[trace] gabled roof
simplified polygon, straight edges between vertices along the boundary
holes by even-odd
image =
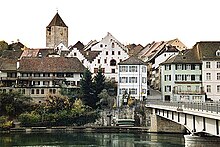
[[[58,11],[55,16],[54,16],[52,20],[47,27],[48,28],[53,26],[57,26],[68,27],[66,25],[58,13]]]
[[[119,65],[145,65],[145,62],[144,62],[136,57],[134,56],[132,56],[127,59],[119,63]]]
[[[136,45],[137,44],[130,44],[125,47],[127,47],[129,51],[129,55],[132,56],[133,55],[137,55],[143,48],[144,47],[140,44]]]
[[[200,41],[202,42],[198,42],[192,47],[197,51],[197,55],[198,54],[200,59],[203,60],[220,60],[220,56],[218,56],[216,55],[216,51],[218,51],[219,50],[220,52],[220,41]]]
[[[0,58],[0,71],[16,71],[17,67],[17,59],[10,59],[4,58]]]
[[[85,68],[83,65],[77,58],[73,57],[69,58],[71,57],[66,58],[64,57],[45,57],[43,58],[22,58],[20,61],[20,66],[18,69],[19,72],[39,72],[43,73],[48,72],[60,72],[65,73],[69,72],[84,73],[82,72],[86,69]]]
[[[52,48],[34,48],[36,49],[30,48],[26,48],[21,55],[20,58],[26,57],[30,57],[28,58],[32,57],[36,57],[40,56],[43,57],[47,57],[47,56],[52,54],[55,53],[54,49]]]
[[[201,63],[201,61],[198,56],[195,49],[190,49],[188,50],[187,50],[184,52],[179,53],[178,55],[172,56],[165,61],[166,62],[160,63],[163,64],[179,64],[177,63],[182,64],[188,64],[193,63],[191,64],[196,63]]]
[[[82,50],[84,48],[84,44],[81,42],[79,41],[71,47],[70,50],[73,48],[77,48],[78,50]]]

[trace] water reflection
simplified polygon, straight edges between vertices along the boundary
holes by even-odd
[[[6,147],[11,146],[58,146],[85,147],[89,146],[102,147],[184,147],[184,139],[183,135],[177,134],[148,134],[146,133],[142,134],[120,133],[70,133],[72,132],[67,133],[63,133],[59,132],[60,133],[34,133],[26,134],[28,133],[1,134],[0,141],[0,146]]]

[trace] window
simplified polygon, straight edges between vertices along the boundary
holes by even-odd
[[[220,85],[217,85],[217,92],[220,93]]]
[[[196,85],[195,89],[196,87],[196,90],[194,91],[199,92],[200,90],[200,86]]]
[[[36,94],[39,94],[39,89],[36,89]]]
[[[182,65],[180,64],[175,65],[178,67],[176,69],[178,70],[182,70]]]
[[[220,68],[220,62],[217,62],[217,68]]]
[[[210,93],[211,91],[211,85],[207,85],[206,90],[206,91]]]
[[[106,55],[108,55],[108,51],[106,51]]]
[[[41,94],[44,94],[44,89],[41,89]]]
[[[110,66],[116,66],[116,60],[112,59],[110,62]]]
[[[177,81],[181,81],[182,79],[182,75],[177,75],[175,76],[176,80]]]
[[[53,89],[53,94],[57,93],[56,92],[56,89]]]
[[[40,74],[39,73],[35,73],[34,76],[35,77],[40,77]]]
[[[147,89],[146,91],[146,89],[142,89],[142,94],[146,94]]]
[[[74,77],[74,74],[72,73],[66,73],[66,77]]]
[[[211,73],[206,73],[206,80],[211,80]]]
[[[98,68],[94,68],[94,73],[97,73],[98,72]]]
[[[50,77],[50,74],[49,73],[45,73],[44,72],[43,77]]]
[[[166,75],[164,76],[165,80],[166,81],[171,81],[171,75]]]
[[[31,94],[34,94],[34,89],[32,89],[31,92]]]
[[[40,85],[40,81],[33,81],[33,85]]]
[[[77,54],[78,53],[74,52],[74,56],[77,56]]]
[[[120,79],[120,83],[128,83],[128,77],[120,77],[119,81]]]
[[[129,88],[129,94],[137,94],[137,89],[135,88]]]
[[[43,85],[49,85],[49,81],[43,81]]]
[[[120,72],[128,72],[128,66],[120,66],[119,69]]]
[[[142,66],[142,72],[145,73],[146,73],[146,67],[144,66]]]
[[[121,55],[121,53],[122,52],[118,51],[118,55]]]
[[[220,73],[217,73],[217,80],[220,80]]]
[[[211,66],[210,62],[206,62],[206,68],[211,68]]]
[[[186,65],[186,70],[191,70],[191,65],[189,64]]]
[[[220,50],[217,50],[216,52],[216,56],[220,56]]]
[[[186,81],[190,81],[191,79],[191,75],[186,75]]]
[[[129,83],[137,83],[137,77],[129,77]]]
[[[195,70],[200,70],[200,65],[195,65]]]
[[[22,94],[25,94],[25,89],[22,89]]]
[[[103,44],[100,44],[101,49],[103,46]]]
[[[104,59],[104,63],[107,63],[107,59]]]
[[[130,66],[129,68],[129,72],[137,72],[137,66]]]
[[[111,72],[114,73],[115,73],[115,69],[112,69]]]
[[[165,86],[165,92],[171,92],[171,86]]]
[[[146,83],[146,78],[144,77],[142,77],[142,83]]]
[[[115,46],[114,42],[113,44],[112,42],[112,48],[116,47]]]
[[[100,64],[100,59],[98,59],[98,63]]]
[[[189,91],[191,91],[191,86],[189,85],[187,85],[187,91],[191,92]]]
[[[165,65],[165,70],[171,70],[171,65]]]
[[[195,75],[191,75],[191,81],[195,81]]]
[[[114,51],[112,51],[112,55],[114,55]]]
[[[64,77],[64,73],[57,73],[57,77]]]

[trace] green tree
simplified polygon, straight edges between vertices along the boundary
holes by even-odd
[[[9,118],[14,118],[20,114],[24,112],[29,110],[31,105],[31,98],[29,97],[27,97],[21,94],[20,92],[13,91],[11,92],[6,92],[8,93],[1,92],[0,95],[0,115],[5,115],[11,117]]]
[[[99,67],[98,71],[94,78],[94,90],[95,94],[94,92],[95,103],[99,102],[100,100],[98,96],[105,87],[105,77],[102,71],[101,67]]]
[[[66,96],[64,96],[60,94],[49,94],[48,96],[47,94],[46,101],[46,108],[49,113],[58,113],[60,111],[66,110],[70,110],[72,106],[71,105],[69,101],[69,98]]]
[[[8,43],[4,41],[0,41],[0,57],[2,55],[3,51],[8,49],[9,48]]]
[[[84,73],[82,79],[80,81],[80,90],[82,95],[82,99],[85,105],[87,105],[95,109],[96,107],[96,100],[94,99],[94,95],[93,82],[92,75],[88,68],[84,71]]]

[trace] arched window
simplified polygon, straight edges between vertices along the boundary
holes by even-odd
[[[114,42],[113,44],[112,42],[112,48],[116,47],[115,46]]]
[[[113,58],[110,62],[110,66],[116,66],[116,60],[114,59]]]

